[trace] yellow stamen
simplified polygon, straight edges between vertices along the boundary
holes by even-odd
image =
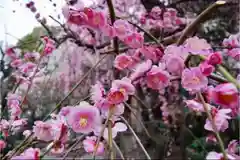
[[[125,93],[125,89],[124,88],[120,88],[119,91],[123,93],[124,91]]]
[[[87,118],[85,118],[81,117],[79,121],[80,126],[82,127],[86,127],[87,125],[87,121],[88,123]]]

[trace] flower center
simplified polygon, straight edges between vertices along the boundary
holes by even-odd
[[[200,79],[197,77],[193,77],[191,82],[193,83],[191,84],[199,84],[200,83]]]
[[[159,78],[156,76],[154,76],[152,81],[155,83],[158,83],[159,82]]]
[[[128,59],[124,59],[121,63],[121,66],[124,68],[128,66],[129,60]]]
[[[117,93],[114,95],[114,99],[118,99],[117,100],[121,99],[121,94],[119,93]]]
[[[234,95],[230,94],[223,94],[221,93],[219,94],[219,98],[224,104],[228,104],[235,101],[235,99]]]
[[[120,88],[119,90],[122,94],[123,93],[126,91],[124,88]]]
[[[81,117],[79,121],[80,126],[82,127],[86,127],[87,126],[87,122],[88,122],[87,118],[83,117]]]

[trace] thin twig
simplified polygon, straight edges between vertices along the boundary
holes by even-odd
[[[113,144],[120,156],[122,160],[125,160],[124,156],[122,152],[116,143],[114,139],[113,142]]]
[[[81,135],[83,136],[79,136],[81,137],[74,143],[73,144],[66,152],[63,157],[62,160],[65,160],[68,155],[73,149],[75,147],[81,142],[79,141],[82,141],[85,136],[86,135]]]
[[[116,19],[116,17],[114,7],[112,1],[113,0],[107,0],[107,4],[109,11],[112,25],[113,23],[114,25],[114,23]],[[114,48],[117,55],[119,51],[118,52],[119,46],[118,39],[116,36],[114,39]]]
[[[97,149],[98,149],[101,137],[103,136],[104,130],[107,126],[108,122],[111,117],[111,112],[109,112],[109,114],[104,124],[102,129],[101,130],[100,135],[98,137],[96,145],[93,153],[93,157],[91,157],[95,160],[96,156]]]
[[[191,34],[199,24],[200,23],[201,23],[204,18],[215,9],[220,6],[224,5],[227,2],[223,1],[217,1],[211,5],[200,14],[192,23],[185,28],[182,34],[178,40],[177,43],[177,45],[181,45],[185,40],[189,34]]]
[[[124,101],[125,106],[130,110],[136,119],[141,125],[143,128],[145,132],[149,139],[150,138],[151,140],[151,138],[150,134],[142,121],[138,119],[137,115],[136,114],[133,110],[131,106],[125,102]]]
[[[138,25],[130,21],[128,21],[128,22],[137,28],[141,31],[145,33],[147,37],[148,37],[155,42],[155,43],[160,44],[157,38],[152,35],[152,34],[148,32],[144,29]]]
[[[43,54],[41,54],[41,56],[37,65],[32,76],[30,78],[30,84],[29,84],[26,92],[23,98],[22,99],[20,106],[21,109],[22,107],[22,106],[27,96],[27,95],[31,88],[33,83],[33,79],[34,79],[36,75],[42,59],[43,58]]]
[[[227,160],[228,159],[225,151],[223,142],[218,131],[214,120],[210,112],[209,111],[207,104],[206,104],[204,99],[201,93],[200,92],[197,94],[200,99],[200,100],[203,105],[204,109],[207,114],[209,120],[210,120],[213,130],[214,134],[215,133],[219,143],[219,145],[223,154],[224,158],[225,159]]]
[[[133,96],[136,100],[140,102],[142,106],[144,106],[147,110],[149,108],[138,96],[134,94]]]
[[[141,141],[136,134],[132,128],[124,117],[120,116],[120,117],[128,127],[136,139],[136,140],[143,151],[146,156],[148,160],[151,160],[151,157],[149,155],[141,142]]]
[[[110,154],[110,159],[113,160],[114,160],[113,144],[112,140],[113,142],[112,129],[112,123],[110,119],[108,122],[108,140],[109,144],[108,142],[109,146]],[[109,112],[109,116],[112,116],[110,114],[112,113]]]
[[[52,144],[49,148],[48,147],[44,153],[40,155],[40,159],[44,158],[45,155],[48,154],[58,141],[55,141],[51,142]]]

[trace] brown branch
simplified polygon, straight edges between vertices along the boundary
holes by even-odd
[[[114,23],[116,19],[115,11],[113,5],[112,0],[106,0],[107,2],[108,7],[110,15],[112,25],[113,23],[114,25]],[[114,39],[114,48],[117,55],[119,51],[118,52],[119,46],[118,39],[116,36]]]
[[[220,6],[224,5],[227,2],[223,1],[219,1],[221,0],[217,1],[211,5],[200,14],[192,23],[185,28],[182,34],[177,42],[177,45],[181,45],[189,35],[190,35],[194,32],[196,28],[202,21],[205,17],[215,9]]]

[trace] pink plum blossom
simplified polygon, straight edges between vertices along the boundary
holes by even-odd
[[[112,38],[115,37],[116,33],[115,35],[115,31],[113,27],[108,24],[105,25],[105,26],[101,28],[101,30],[104,34],[104,35]]]
[[[163,56],[163,60],[165,61],[166,66],[166,70],[170,73],[174,75],[176,75],[180,76],[182,72],[183,71],[185,66],[184,62],[184,58],[183,60],[179,55],[175,54],[168,54]]]
[[[231,141],[230,141],[228,145],[227,152],[230,154],[235,154],[237,150],[237,148],[240,142],[237,141],[239,140],[233,140]]]
[[[130,79],[133,81],[145,75],[145,73],[147,73],[152,67],[152,62],[151,60],[147,60],[139,64],[135,67],[134,72],[130,75]]]
[[[25,130],[23,133],[24,137],[26,138],[30,136],[32,132],[29,130]]]
[[[27,61],[35,61],[39,59],[40,58],[40,54],[37,52],[28,52],[24,54],[24,59]]]
[[[65,116],[58,115],[57,114],[56,119],[54,119],[47,121],[47,122],[51,124],[51,131],[50,129],[51,135],[55,141],[60,141],[58,142],[65,143],[68,139],[68,130],[67,123],[64,117]]]
[[[219,153],[212,151],[208,153],[206,157],[206,160],[223,160],[224,158],[223,154],[221,153]],[[228,154],[227,155],[228,160],[234,160],[236,159],[232,156]]]
[[[73,106],[68,106],[61,108],[61,109],[59,113],[59,115],[66,117],[68,116],[72,107]]]
[[[135,92],[135,87],[131,84],[131,80],[129,78],[125,77],[124,77],[120,80],[114,80],[112,83],[112,87],[121,91],[123,91],[129,95],[133,95]]]
[[[141,48],[140,51],[144,56],[146,59],[149,59],[156,63],[156,61],[157,63],[162,56],[163,54],[158,48],[151,46],[145,46]]]
[[[167,8],[167,12],[169,13],[171,17],[176,17],[177,15],[177,10],[173,8]]]
[[[200,103],[194,100],[185,100],[185,102],[188,108],[192,109],[193,111],[200,112],[205,112],[204,108],[202,104],[203,103]]]
[[[115,21],[113,25],[115,30],[116,36],[120,38],[122,40],[124,40],[124,38],[131,35],[133,31],[133,26],[126,21],[126,20],[119,19]]]
[[[141,33],[137,33],[136,32],[132,33],[131,35],[129,35],[126,37],[124,39],[125,44],[132,48],[140,48],[142,47],[144,42],[144,38],[142,34]]]
[[[240,45],[239,34],[235,35],[230,35],[227,39],[226,37],[223,41],[223,46],[228,47],[235,48],[236,47],[240,47]]]
[[[28,73],[33,71],[33,70],[36,66],[36,64],[31,62],[27,62],[23,64],[24,65],[19,66],[20,71],[24,74]]]
[[[25,160],[29,159],[34,160],[40,160],[40,149],[38,148],[29,148],[25,150],[20,156],[16,156],[11,159],[12,160]]]
[[[12,100],[16,100],[20,101],[21,100],[21,96],[18,95],[13,93],[8,93],[8,95],[6,99],[10,102]],[[9,102],[8,105],[10,105]]]
[[[6,99],[7,99],[7,106],[10,108],[15,107],[20,105],[21,96],[20,96],[16,94],[9,93]]]
[[[126,131],[127,130],[127,126],[123,123],[121,122],[117,122],[113,124],[112,127],[112,138],[114,139],[117,135],[117,133]],[[104,131],[103,136],[107,141],[108,139],[108,131],[109,133],[108,128],[105,128]]]
[[[91,87],[91,92],[90,90],[91,94],[91,100],[95,103],[96,103],[102,100],[103,96],[106,94],[105,91],[104,87],[103,86],[100,82],[96,82],[96,84]]]
[[[22,112],[22,111],[19,105],[15,105],[17,106],[12,106],[9,111],[10,113],[10,119],[14,120],[20,118],[20,116]]]
[[[45,45],[44,46],[43,55],[46,56],[52,53],[55,49],[55,42],[51,39],[47,37],[45,37],[43,38]]]
[[[107,98],[106,98],[109,103],[112,104],[118,104],[124,102],[128,100],[128,95],[125,90],[113,88],[111,88],[111,89],[107,95]]]
[[[119,55],[115,58],[114,63],[114,67],[120,70],[123,70],[128,68],[132,66],[133,62],[132,58],[124,53]]]
[[[10,47],[6,49],[5,54],[13,60],[17,59],[19,57],[16,52],[14,48]]]
[[[176,55],[180,57],[184,60],[188,57],[189,54],[187,49],[185,47],[181,46],[174,45],[170,45],[166,47],[164,51],[165,55],[163,56],[168,55]]]
[[[11,124],[12,128],[15,129],[20,129],[18,128],[22,127],[27,124],[27,119],[23,118],[22,119],[14,120]]]
[[[228,127],[228,119],[231,119],[231,117],[227,115],[227,114],[231,113],[231,109],[219,109],[219,110],[215,108],[212,108],[211,112],[212,114],[213,120],[216,126],[217,131],[221,131],[224,132]],[[207,119],[205,124],[204,127],[206,130],[210,131],[214,131],[212,124],[209,119]]]
[[[211,73],[215,70],[214,66],[211,65],[205,62],[201,63],[199,66],[201,71],[204,76],[208,76],[212,74]]]
[[[153,7],[150,13],[149,14],[149,15],[152,19],[159,20],[163,17],[161,17],[162,12],[161,8],[157,6],[155,7]]]
[[[221,54],[218,52],[213,52],[215,53],[210,53],[212,54],[208,55],[207,59],[207,63],[211,65],[214,65],[221,64],[223,60]]]
[[[101,28],[105,26],[107,21],[106,22],[105,14],[104,16],[103,12],[97,12],[93,11],[93,13],[87,12],[84,13],[88,16],[86,17],[88,17],[87,24],[88,25],[93,28]]]
[[[228,51],[228,55],[237,61],[240,61],[240,48],[235,48],[233,49],[232,49]]]
[[[36,139],[42,140],[47,142],[52,140],[54,138],[51,135],[51,126],[52,128],[51,124],[47,123],[48,122],[39,121],[35,121],[34,123],[33,130],[34,136],[38,138]]]
[[[4,130],[8,130],[10,125],[8,121],[4,119],[3,118],[0,122],[0,132]]]
[[[4,140],[0,140],[0,151],[2,151],[6,146],[6,142]]]
[[[202,89],[206,88],[208,83],[208,81],[207,77],[203,75],[199,67],[191,67],[193,68],[188,68],[184,69],[182,73],[182,77],[181,82],[184,88],[189,91],[200,91]]]
[[[205,39],[200,39],[196,36],[194,37],[188,38],[185,42],[184,46],[188,49],[190,53],[196,55],[198,54],[202,55],[206,55],[210,54],[210,52],[212,49],[210,45],[210,43],[209,45]]]
[[[71,108],[69,115],[67,118],[68,123],[73,130],[74,131],[78,133],[82,133],[86,134],[91,132],[94,130],[95,126],[99,124],[101,122],[100,115],[98,108],[95,107],[90,105],[88,102],[82,101],[78,106]]]
[[[16,68],[20,66],[24,63],[22,59],[16,59],[12,61],[10,65],[12,66],[10,67]]]
[[[82,25],[87,23],[88,18],[86,14],[77,10],[71,10],[67,13],[64,14],[68,17],[67,18],[68,23],[78,25]],[[65,10],[69,8],[64,8],[63,12],[64,11],[67,11]]]
[[[97,137],[95,136],[87,136],[85,140],[83,140],[83,144],[84,150],[88,153],[93,153],[96,147],[97,139]],[[96,151],[96,155],[102,155],[104,152],[104,146],[103,142],[100,141],[98,147]]]
[[[111,110],[112,117],[115,116],[117,117],[122,115],[124,112],[124,110],[125,108],[123,103],[119,103],[121,104],[114,105],[110,105],[107,107],[102,107],[101,110],[102,116],[105,118],[107,118],[109,114],[110,108]]]
[[[225,83],[223,84],[218,85],[214,88],[209,90],[209,92],[210,100],[211,100],[215,103],[222,106],[222,107],[227,108],[231,108],[233,112],[234,113],[239,111],[237,111],[239,100],[239,98],[238,91],[234,84],[230,83]]]
[[[148,87],[153,89],[160,90],[164,88],[169,85],[170,80],[170,76],[168,72],[163,70],[161,70],[163,69],[157,66],[153,66],[151,70],[147,73],[146,78],[146,82]]]

